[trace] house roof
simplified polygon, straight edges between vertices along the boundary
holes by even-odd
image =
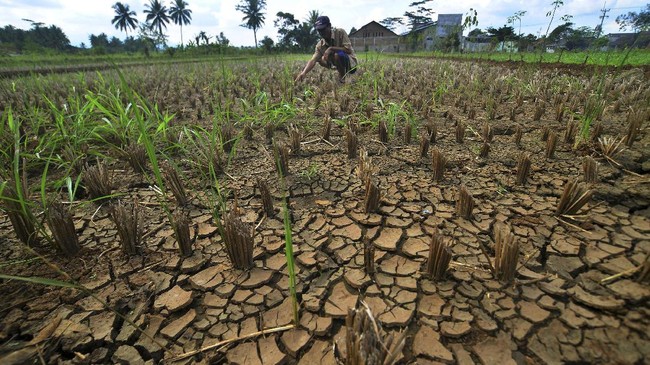
[[[416,33],[421,32],[431,27],[436,26],[440,26],[437,31],[439,36],[446,36],[446,28],[452,26],[460,26],[462,22],[462,14],[438,14],[438,20],[430,22],[420,25],[409,31],[400,34],[401,36],[405,36],[412,33]]]
[[[349,37],[353,37],[356,35],[362,35],[364,30],[371,26],[372,25],[379,27],[381,29],[386,33],[385,36],[397,36],[397,34],[393,32],[393,31],[379,23],[375,21],[371,21],[363,26],[359,29],[349,35]]]

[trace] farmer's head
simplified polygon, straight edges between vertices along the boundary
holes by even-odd
[[[324,38],[330,36],[331,26],[330,20],[329,17],[325,16],[319,16],[314,24],[314,28],[316,29],[320,36]]]

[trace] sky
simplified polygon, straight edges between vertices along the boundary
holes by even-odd
[[[125,38],[125,33],[116,29],[110,22],[115,15],[113,8],[114,0],[0,0],[0,28],[8,25],[27,30],[32,26],[26,19],[60,27],[68,37],[72,45],[78,46],[83,42],[89,46],[89,35],[104,33],[111,37]],[[273,23],[279,11],[291,13],[300,20],[305,20],[310,10],[317,10],[322,14],[329,16],[333,25],[349,31],[352,27],[359,28],[371,21],[380,21],[385,18],[402,16],[412,1],[343,0],[311,1],[281,0],[267,0],[265,23],[256,36],[258,41],[267,36],[277,41],[278,35]],[[435,13],[432,18],[437,19],[437,14],[467,13],[471,7],[478,11],[478,28],[499,27],[506,25],[508,17],[519,11],[527,11],[521,20],[521,34],[545,35],[550,19],[546,14],[552,10],[552,0],[460,0],[451,1],[434,0],[430,6]],[[183,39],[185,44],[203,30],[212,39],[222,31],[234,46],[254,46],[253,31],[241,26],[243,14],[235,9],[240,0],[185,0],[192,11],[191,25],[183,27]],[[557,10],[551,29],[562,23],[559,18],[567,13],[573,16],[572,22],[577,26],[597,26],[600,22],[601,8],[610,9],[603,23],[603,34],[621,32],[615,21],[617,16],[631,11],[640,12],[647,2],[640,0],[564,0],[564,5]],[[180,27],[170,22],[167,27],[168,44],[173,46],[181,43]],[[121,0],[135,10],[138,21],[144,21],[145,17],[143,11],[148,0]],[[160,0],[168,9],[173,0]],[[520,32],[518,20],[513,26],[516,33]],[[408,30],[404,27],[396,29],[398,33]]]

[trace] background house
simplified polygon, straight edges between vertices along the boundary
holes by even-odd
[[[382,25],[372,20],[371,22],[363,26],[359,29],[349,35],[352,46],[356,52],[365,52],[369,51],[382,52],[400,52],[400,37],[394,32]]]
[[[635,33],[613,33],[607,34],[608,42],[608,47],[616,49],[623,49],[627,47],[631,47],[634,43],[635,48],[646,48],[650,47],[650,31],[643,31],[637,34]],[[635,44],[635,38],[637,39]]]
[[[419,26],[408,32],[402,34],[402,36],[408,39],[409,49],[413,51],[418,50],[443,50],[452,48],[456,49],[459,48],[462,42],[462,14],[439,14],[437,21],[426,23]]]

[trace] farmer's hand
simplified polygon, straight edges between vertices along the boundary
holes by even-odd
[[[295,82],[299,82],[303,80],[305,75],[302,71],[297,77],[296,76]]]

